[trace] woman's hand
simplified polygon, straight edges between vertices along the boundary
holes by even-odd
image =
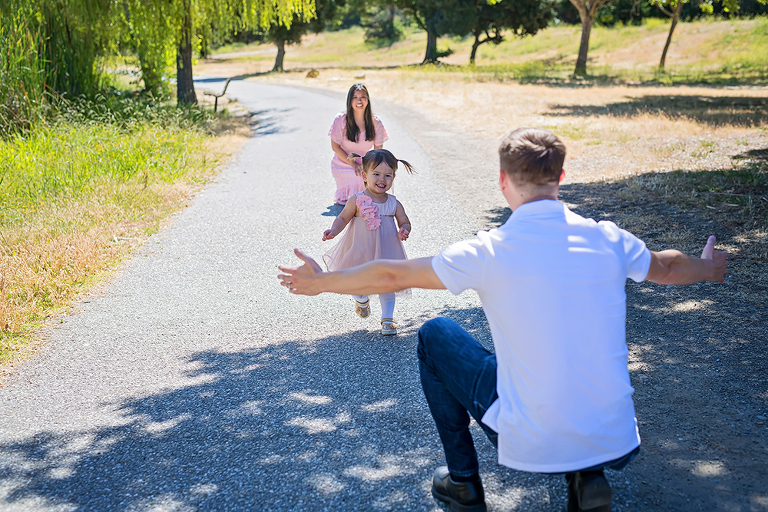
[[[360,176],[362,172],[362,160],[361,156],[352,152],[347,155],[347,161],[354,169],[355,175]]]
[[[405,241],[408,239],[409,235],[409,230],[404,227],[398,231],[398,237],[401,241]]]

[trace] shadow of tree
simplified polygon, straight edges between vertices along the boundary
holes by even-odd
[[[440,459],[439,444],[426,419],[429,413],[419,395],[412,343],[372,343],[367,332],[321,339],[311,344],[296,342],[237,352],[198,352],[188,360],[198,368],[187,376],[198,383],[118,404],[123,424],[81,432],[76,436],[63,436],[52,431],[1,447],[2,480],[14,482],[3,501],[20,506],[32,499],[87,510],[149,509],[156,506],[185,510],[367,510],[390,507],[389,503],[416,504],[416,509],[430,502],[423,489],[435,459]],[[329,359],[321,374],[304,371],[340,351],[347,351],[351,357],[343,361]],[[395,368],[376,364],[377,359],[391,358],[394,352],[410,364]],[[384,385],[374,388],[367,385],[372,375]]]
[[[545,115],[586,117],[597,116],[630,117],[642,114],[663,115],[672,118],[687,118],[712,126],[739,126],[752,127],[764,123],[768,115],[768,97],[683,95],[644,95],[629,98],[625,101],[599,105],[553,105]]]
[[[11,508],[41,505],[45,509],[110,510],[440,510],[429,493],[432,471],[443,459],[442,449],[418,382],[414,327],[426,320],[423,316],[401,326],[406,335],[386,342],[364,330],[309,342],[291,342],[232,352],[202,351],[189,356],[188,386],[103,406],[116,410],[121,418],[116,424],[75,432],[59,433],[54,427],[33,437],[0,445],[0,503]],[[524,484],[538,493],[539,510],[547,510],[551,494],[558,503],[565,490],[561,478],[495,469],[495,452],[475,424],[476,443],[484,466],[494,471],[485,484],[490,496]],[[489,346],[490,336],[481,308],[440,311],[461,323]]]
[[[281,133],[288,133],[295,132],[297,128],[287,128],[280,124],[280,114],[294,110],[292,107],[287,109],[264,109],[251,112],[252,119],[255,119],[253,128],[254,136],[263,136]]]
[[[120,418],[115,424],[62,434],[53,426],[37,436],[0,444],[0,503],[10,508],[101,510],[438,510],[428,491],[432,470],[444,457],[418,382],[414,330],[433,313],[403,323],[401,336],[385,342],[365,331],[230,352],[204,351],[190,355],[189,385],[104,406],[118,410]],[[610,182],[564,185],[561,198],[582,216],[613,220],[647,240],[652,249],[681,245],[689,252],[701,247],[704,235],[715,232],[723,243],[736,248],[727,283],[671,287],[629,283],[627,317],[630,364],[643,451],[623,473],[609,473],[615,496],[614,511],[681,510],[765,510],[768,485],[768,431],[762,418],[768,413],[768,362],[764,348],[767,319],[764,265],[749,245],[758,246],[765,237],[765,215],[757,228],[731,210],[710,210],[703,204],[672,201],[684,186],[698,186],[691,175],[638,176]],[[497,466],[494,450],[475,426],[475,434],[490,510],[561,511],[566,489],[560,476],[521,473]],[[481,308],[437,311],[456,320],[488,347],[490,332]],[[499,224],[510,216],[508,207],[487,211],[488,223]],[[698,173],[722,178],[738,191],[739,174]],[[748,194],[767,194],[757,179]],[[707,181],[708,190],[721,181]]]

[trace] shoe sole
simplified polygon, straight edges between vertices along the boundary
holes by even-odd
[[[435,490],[433,485],[432,494],[435,499],[444,503],[447,503],[449,511],[454,512],[487,512],[487,505],[484,503],[476,505],[462,505],[448,496],[441,495]]]

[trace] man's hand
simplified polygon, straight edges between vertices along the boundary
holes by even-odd
[[[409,230],[405,228],[401,228],[398,232],[398,236],[401,241],[405,241],[408,239],[409,235]]]
[[[668,285],[682,285],[691,284],[703,281],[718,282],[724,282],[724,276],[727,272],[727,253],[713,249],[716,242],[715,236],[710,236],[700,258],[690,257],[676,250],[651,251],[651,262],[646,280],[659,284]]]
[[[716,237],[712,234],[708,239],[706,244],[702,252],[701,259],[710,260],[714,263],[711,275],[705,278],[707,281],[716,282],[724,282],[724,276],[727,272],[727,252],[721,251],[716,251],[714,247],[716,243]]]
[[[287,287],[291,293],[297,294],[314,296],[322,292],[319,288],[318,277],[324,273],[316,261],[298,249],[294,249],[294,254],[305,263],[300,266],[296,267],[277,266],[284,273],[277,275],[281,285]]]

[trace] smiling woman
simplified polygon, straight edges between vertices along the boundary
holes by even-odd
[[[368,91],[364,84],[358,83],[350,87],[347,95],[346,112],[339,113],[335,118],[330,129],[329,134],[334,155],[331,163],[332,171],[337,187],[334,200],[336,204],[345,205],[349,197],[363,190],[364,186],[361,174],[361,159],[353,155],[364,155],[372,149],[380,149],[388,138],[386,130],[378,117],[373,116]]]

